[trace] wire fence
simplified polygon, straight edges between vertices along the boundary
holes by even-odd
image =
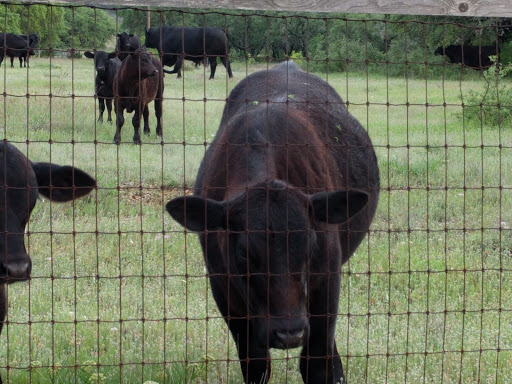
[[[512,381],[512,155],[510,66],[512,53],[509,19],[418,16],[151,9],[0,3],[2,96],[0,128],[3,132],[2,242],[1,289],[6,308],[0,340],[0,374],[4,382],[59,383],[188,383],[291,382],[331,382],[344,378],[351,383],[507,383]],[[44,183],[38,162],[75,166],[97,180],[91,194],[77,192],[92,184],[75,170],[60,186],[57,173]],[[34,185],[55,191],[76,186],[65,205],[46,199],[33,200]],[[148,84],[149,125],[144,124],[141,79]],[[149,134],[131,137],[133,126],[149,126]],[[123,129],[114,137],[120,117],[115,108],[125,110]],[[125,72],[132,59],[136,79],[130,83]],[[149,47],[138,49],[137,40],[120,40],[124,31]],[[158,104],[162,104],[161,135],[157,135]],[[14,245],[24,233],[26,252]],[[113,102],[112,122],[108,121],[108,102]],[[129,58],[116,62],[124,52]]]

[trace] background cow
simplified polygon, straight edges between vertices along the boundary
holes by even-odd
[[[454,64],[462,63],[466,66],[475,69],[485,69],[493,65],[492,61],[488,57],[499,55],[496,45],[488,46],[455,45],[450,45],[446,47],[439,47],[433,52],[437,55],[446,55],[451,63],[456,63]]]
[[[112,118],[111,114],[112,106],[112,100],[114,95],[113,90],[113,83],[115,75],[121,64],[121,60],[116,56],[116,52],[108,53],[100,51],[91,52],[87,51],[83,54],[88,58],[94,59],[96,72],[95,85],[95,89],[99,105],[99,114],[98,121],[103,123],[103,115],[105,108],[105,104],[106,102],[108,117],[106,121],[112,123]]]
[[[140,40],[138,37],[133,34],[129,34],[125,32],[121,32],[123,33],[117,35],[116,50],[118,53],[118,58],[122,61],[132,52],[141,47]]]
[[[228,56],[229,51],[227,43],[226,33],[223,29],[215,27],[184,27],[163,26],[158,28],[151,28],[145,31],[145,45],[149,48],[156,48],[160,53],[163,65],[175,68],[171,71],[163,70],[167,73],[177,73],[177,78],[181,77],[181,68],[183,63],[183,59],[192,61],[196,64],[200,63],[206,55],[210,64],[211,72],[209,79],[214,79],[217,63],[217,57],[219,57],[228,72],[229,77],[233,77]]]
[[[0,55],[0,66],[6,54],[10,59],[12,69],[14,66],[14,58],[19,58],[20,68],[22,68],[24,60],[28,60],[28,57],[35,54],[33,50],[39,41],[39,36],[36,34],[30,34],[30,36],[22,35],[16,35],[12,33],[0,33],[0,46],[1,50]]]
[[[86,173],[74,167],[45,163],[34,163],[29,160],[15,147],[4,140],[0,144],[0,180],[2,184],[0,188],[0,250],[0,333],[7,313],[7,299],[4,285],[29,279],[32,265],[30,257],[26,251],[24,240],[25,227],[40,194],[56,202],[64,202],[73,200],[86,195],[95,187],[96,183],[94,179]]]
[[[114,103],[116,115],[116,132],[114,138],[114,142],[121,143],[121,129],[124,123],[124,109],[129,113],[134,112],[132,122],[134,129],[133,142],[138,145],[141,141],[139,132],[141,112],[144,119],[144,134],[150,134],[149,121],[149,111],[148,104],[154,100],[155,104],[155,112],[157,120],[156,132],[158,136],[162,136],[162,128],[161,124],[163,93],[164,89],[162,68],[159,60],[155,58],[152,54],[147,52],[145,47],[137,49],[129,54],[122,62],[114,78],[113,88],[114,96]]]
[[[334,338],[339,299],[341,265],[348,260],[367,233],[377,207],[379,191],[379,174],[376,156],[368,135],[358,121],[349,113],[340,97],[330,85],[318,77],[304,72],[292,62],[285,62],[268,71],[256,72],[239,83],[230,93],[217,134],[206,153],[197,175],[194,196],[175,197],[166,207],[170,215],[189,230],[198,232],[214,298],[236,342],[242,370],[246,383],[267,382],[270,376],[269,348],[287,349],[302,346],[300,369],[304,381],[308,383],[327,383],[344,382],[343,369]]]

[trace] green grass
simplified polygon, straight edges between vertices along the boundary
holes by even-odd
[[[13,142],[34,161],[51,161],[61,164],[72,163],[96,176],[99,190],[74,204],[60,205],[41,199],[32,214],[27,245],[33,261],[32,281],[8,286],[9,321],[0,338],[0,374],[13,382],[54,383],[138,383],[151,380],[160,383],[239,383],[242,379],[234,344],[210,294],[201,252],[195,235],[188,235],[165,213],[164,204],[192,184],[206,145],[216,133],[227,94],[247,74],[267,66],[233,64],[234,78],[227,80],[225,69],[219,64],[215,81],[206,81],[210,70],[187,68],[181,81],[170,75],[165,76],[164,141],[154,135],[156,123],[151,111],[151,136],[144,136],[142,146],[132,145],[131,115],[126,116],[122,146],[112,144],[114,127],[97,123],[97,102],[94,97],[92,60],[32,59],[30,71],[1,67],[0,78],[5,97],[0,101],[0,127],[5,138]],[[462,101],[469,91],[485,87],[483,80],[472,73],[460,83],[439,78],[419,79],[387,78],[383,75],[332,73],[322,74],[349,104],[349,109],[368,130],[377,151],[383,190],[370,236],[344,268],[336,339],[350,383],[512,383],[512,171],[512,130],[508,127],[482,127],[463,118]],[[273,383],[299,382],[298,350],[273,351]]]

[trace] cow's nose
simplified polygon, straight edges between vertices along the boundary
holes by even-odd
[[[152,76],[156,76],[158,74],[158,70],[155,69],[152,74]]]
[[[298,327],[300,328],[288,329],[284,329],[276,330],[275,333],[276,340],[281,344],[282,348],[294,348],[298,347],[302,345],[306,335],[306,327]]]
[[[30,277],[31,269],[31,261],[28,255],[23,255],[19,257],[12,257],[13,260],[5,261],[0,261],[0,280],[3,280],[8,283],[13,283],[13,282],[26,280]]]
[[[102,72],[106,69],[103,67],[97,67],[97,71],[100,72]]]

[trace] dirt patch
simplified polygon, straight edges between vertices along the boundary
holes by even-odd
[[[193,194],[193,190],[189,188],[170,187],[154,185],[141,185],[134,182],[126,183],[119,186],[121,200],[129,204],[138,205],[142,204],[147,205],[161,206],[162,202],[165,203],[175,197],[185,195],[189,196]]]

